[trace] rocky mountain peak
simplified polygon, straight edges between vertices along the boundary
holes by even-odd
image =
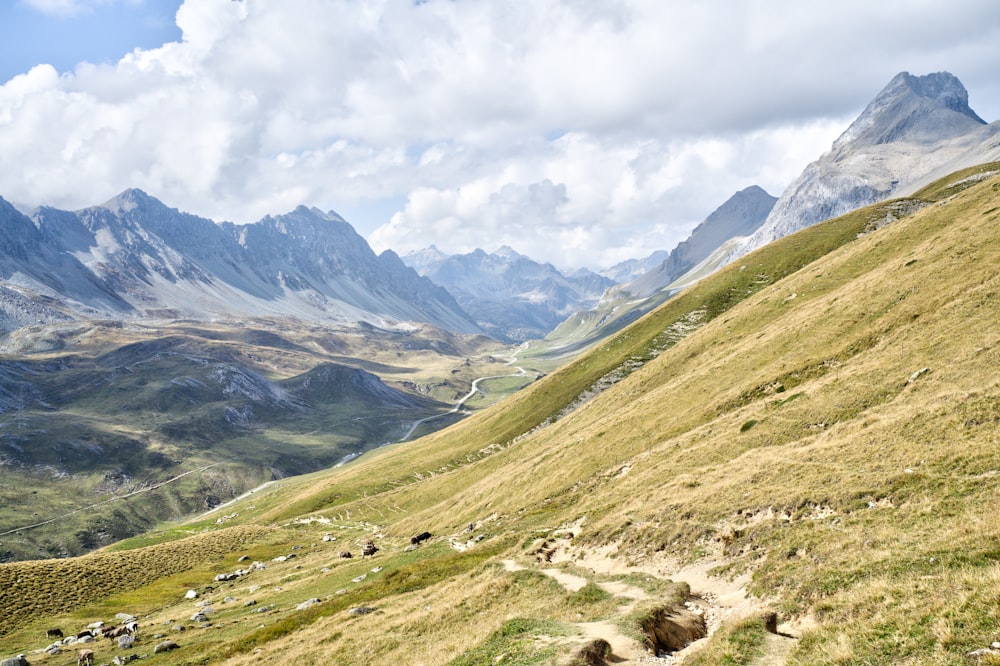
[[[995,135],[1000,129],[1000,124],[987,125],[968,105],[968,94],[963,84],[951,73],[939,72],[918,77],[902,71],[893,78],[834,143],[831,150],[809,165],[781,196],[763,225],[728,255],[729,261],[774,240],[816,223],[908,191],[939,168],[948,172],[995,159]]]
[[[102,208],[118,214],[125,213],[138,209],[141,210],[146,210],[154,206],[166,208],[161,202],[138,188],[130,188],[125,190],[116,196],[97,207]]]
[[[968,93],[964,86],[958,78],[947,72],[940,72],[919,76],[912,75],[907,72],[900,72],[888,85],[886,90],[905,87],[920,97],[928,98],[945,107],[968,116],[981,124],[986,124],[968,105]]]
[[[860,145],[877,145],[903,141],[924,143],[962,135],[986,123],[969,107],[967,90],[958,78],[945,71],[918,76],[902,71],[895,76],[869,104],[860,115],[833,145],[834,151],[843,150]]]

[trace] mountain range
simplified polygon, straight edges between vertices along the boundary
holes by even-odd
[[[138,319],[200,319],[278,316],[335,324],[368,323],[389,328],[405,322],[423,322],[460,333],[480,333],[480,329],[445,290],[414,273],[391,250],[376,256],[362,237],[336,213],[301,206],[288,214],[266,217],[252,224],[219,223],[175,210],[137,189],[130,189],[101,205],[70,212],[42,206],[26,216],[0,199],[0,332],[26,325],[80,318]]]
[[[490,254],[478,249],[468,254],[446,255],[432,246],[423,250],[407,254],[401,260],[422,275],[445,288],[486,333],[500,340],[517,342],[544,337],[570,314],[594,306],[606,290],[616,283],[612,280],[583,268],[567,276],[548,263],[539,263],[505,246]]]
[[[247,225],[219,223],[172,209],[140,190],[130,189],[101,205],[71,212],[42,206],[26,216],[0,198],[0,333],[31,324],[81,319],[237,319],[276,316],[343,326],[363,322],[384,328],[424,322],[457,333],[486,333],[501,341],[516,342],[549,336],[554,346],[578,350],[653,308],[675,291],[748,252],[796,230],[868,204],[910,192],[944,172],[1000,158],[1000,123],[987,124],[968,106],[968,93],[957,78],[945,71],[916,77],[904,71],[893,78],[823,156],[811,163],[777,200],[756,186],[737,193],[694,230],[689,238],[672,250],[657,249],[645,259],[626,262],[599,274],[584,270],[569,276],[507,248],[447,257],[432,247],[401,259],[390,250],[378,255],[337,213],[303,207]]]
[[[707,235],[708,242],[695,242],[696,233],[671,253],[671,259],[684,257],[684,245],[693,244],[700,249],[695,262],[688,261],[680,272],[673,261],[662,264],[609,291],[596,308],[573,315],[546,337],[546,347],[558,355],[594,343],[663,302],[672,295],[744,255],[803,228],[891,197],[909,194],[944,175],[968,166],[1000,160],[1000,121],[988,124],[969,107],[967,90],[955,76],[945,71],[917,77],[904,71],[894,77],[832,145],[832,149],[807,166],[776,201],[760,197],[752,210],[765,215],[728,236],[723,232]],[[720,215],[729,205],[722,206],[713,216]]]

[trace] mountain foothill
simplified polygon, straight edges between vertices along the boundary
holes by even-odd
[[[70,212],[42,206],[26,214],[0,198],[0,578],[3,650],[41,663],[68,664],[77,647],[45,635],[56,626],[67,636],[118,613],[139,621],[134,647],[93,643],[100,662],[141,652],[157,663],[348,663],[390,664],[575,663],[915,664],[1000,663],[995,595],[1000,529],[990,519],[1000,494],[998,448],[1000,123],[987,123],[970,108],[963,84],[947,71],[919,76],[896,75],[839,138],[777,197],[750,185],[719,206],[678,245],[602,270],[567,274],[506,247],[449,256],[432,247],[403,256],[375,253],[341,216],[306,207],[241,226],[180,212],[135,188],[95,207]]]

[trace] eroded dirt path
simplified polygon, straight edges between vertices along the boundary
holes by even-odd
[[[632,664],[655,663],[659,661],[647,652],[643,646],[634,639],[623,634],[616,624],[611,620],[604,621],[572,623],[581,636],[589,640],[604,639],[611,645],[612,656],[611,661],[616,664]],[[547,568],[539,571],[554,579],[569,592],[575,592],[583,588],[588,582],[586,578],[572,574],[561,569]],[[601,588],[614,596],[634,599],[647,597],[646,591],[620,583],[597,583]],[[512,560],[504,560],[503,564],[508,571],[515,571],[527,568]],[[621,614],[627,613],[632,608],[630,604],[622,607]]]
[[[767,611],[765,602],[747,594],[748,574],[732,577],[713,575],[712,571],[725,562],[718,558],[707,558],[692,564],[684,565],[668,557],[653,557],[635,565],[629,565],[618,555],[616,546],[612,545],[601,548],[579,548],[572,545],[571,538],[554,543],[549,560],[552,564],[569,563],[578,568],[599,575],[624,575],[630,573],[644,573],[658,578],[687,583],[691,592],[685,604],[686,609],[703,617],[708,631],[708,637],[693,642],[685,648],[668,655],[654,656],[635,640],[622,634],[612,620],[577,624],[577,628],[586,638],[602,638],[612,644],[613,658],[609,662],[620,664],[682,664],[685,659],[703,647],[711,635],[723,622]],[[779,634],[768,634],[764,654],[756,663],[777,666],[785,663],[785,657],[794,646],[801,628],[784,624],[779,627]],[[559,568],[537,569],[554,579],[570,592],[578,590],[588,583],[588,579]],[[645,591],[622,582],[600,582],[598,586],[614,596],[636,600],[649,598]],[[505,561],[505,565],[511,570],[524,567],[512,561]],[[635,603],[622,606],[622,615],[631,610]]]

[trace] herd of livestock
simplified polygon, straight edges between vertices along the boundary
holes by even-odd
[[[126,614],[119,614],[115,617],[122,622],[118,625],[95,622],[78,632],[67,635],[58,627],[46,629],[47,639],[56,639],[43,651],[51,655],[60,654],[67,646],[84,645],[103,638],[116,643],[118,648],[124,650],[131,649],[139,628],[137,617]],[[77,666],[94,666],[95,650],[86,647],[78,650],[77,657]],[[0,660],[0,666],[30,666],[25,654],[20,654],[15,657]],[[375,555],[380,549],[369,539],[362,547],[362,559]],[[411,545],[405,550],[411,550],[432,536],[429,532],[423,532],[410,539]],[[178,648],[176,643],[167,641],[156,646],[155,653]],[[137,657],[133,655],[128,657],[115,657],[114,664],[125,664]],[[229,580],[238,576],[231,574],[220,574],[215,580]],[[344,551],[340,553],[340,558],[352,558],[350,551]],[[239,570],[238,574],[248,573],[254,569],[263,567],[252,566],[245,572]],[[278,558],[285,559],[294,555]]]

